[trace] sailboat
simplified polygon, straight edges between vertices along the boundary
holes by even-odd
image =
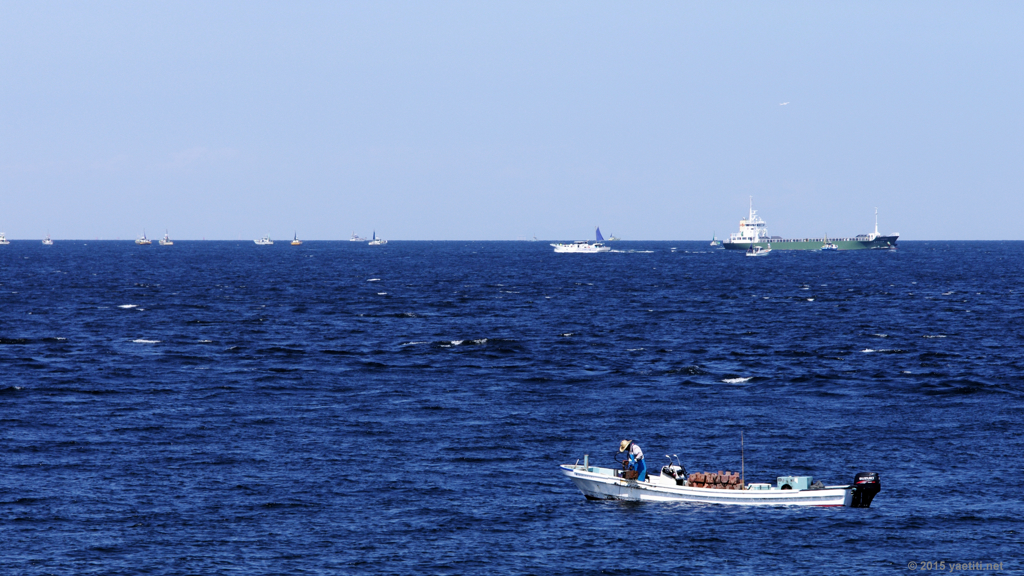
[[[53,245],[53,241],[48,233],[42,241],[42,245]]]
[[[169,238],[169,234],[167,230],[165,228],[165,234],[162,239],[159,240],[159,245],[164,246],[169,246],[173,245],[173,241]]]
[[[367,244],[373,246],[378,246],[386,244],[388,240],[377,238],[375,234],[375,230],[373,231],[372,240]]]
[[[144,230],[143,234],[140,238],[136,239],[135,243],[138,245],[151,245],[152,242],[146,237],[145,230]]]
[[[297,232],[296,232],[290,244],[293,246],[298,246],[302,244],[302,242],[297,239]]]

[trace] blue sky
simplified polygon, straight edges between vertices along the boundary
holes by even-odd
[[[877,205],[881,232],[899,231],[904,239],[1024,239],[1024,162],[1024,4],[915,2],[787,3],[464,2],[5,2],[0,5],[0,227],[11,238],[133,238],[144,229],[153,237],[168,229],[174,238],[249,239],[268,233],[277,238],[344,239],[353,231],[396,239],[583,239],[597,226],[624,239],[705,239],[734,232],[751,196],[773,235],[850,235],[871,230]]]

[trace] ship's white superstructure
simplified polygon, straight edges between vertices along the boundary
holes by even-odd
[[[730,235],[730,243],[748,243],[765,242],[769,241],[769,235],[767,230],[765,221],[758,216],[756,211],[752,207],[752,196],[751,198],[748,218],[740,220],[740,226],[739,231]]]

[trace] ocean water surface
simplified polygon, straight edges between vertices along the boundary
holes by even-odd
[[[1003,573],[1021,573],[1024,480],[1023,242],[902,242],[896,252],[779,252],[762,259],[709,248],[706,242],[618,242],[607,255],[557,254],[540,242],[392,242],[379,248],[345,241],[257,247],[251,242],[177,242],[172,248],[111,241],[13,242],[0,250],[0,572],[11,574],[680,574],[872,574],[910,571],[909,562],[1003,562]],[[609,465],[621,438],[636,439],[655,469],[676,453],[690,471],[739,470],[742,431],[747,481],[773,482],[778,475],[810,475],[827,483],[849,483],[858,471],[879,471],[883,488],[870,509],[759,508],[587,501],[557,469],[588,454],[593,463]]]

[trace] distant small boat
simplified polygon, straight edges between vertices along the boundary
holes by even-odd
[[[387,244],[387,240],[381,239],[376,237],[374,229],[372,238],[368,245],[374,246],[378,246],[382,245]]]
[[[137,238],[135,242],[138,245],[150,245],[153,243],[146,237],[145,230],[143,234],[140,238]]]
[[[298,246],[302,244],[302,242],[297,239],[297,232],[296,232],[290,244],[293,246]]]
[[[592,243],[587,241],[578,241],[571,243],[555,243],[549,244],[554,248],[554,252],[559,253],[595,253],[610,252],[611,248],[603,244],[604,239],[600,231],[599,227],[596,228],[596,241]]]
[[[173,242],[169,237],[167,230],[165,230],[165,234],[162,239],[159,240],[159,245],[164,246],[169,246],[173,245]]]
[[[367,239],[359,236],[354,232],[353,232],[351,238],[350,236],[350,241],[357,242],[363,242],[367,241]]]
[[[0,231],[0,245],[7,245],[10,243],[6,238],[4,233]]]
[[[825,237],[825,244],[821,247],[821,251],[838,251],[839,249],[837,245],[828,241],[827,234]]]
[[[42,240],[42,244],[45,245],[53,245],[53,241],[48,233],[45,238]]]
[[[269,234],[260,239],[254,240],[255,245],[272,245],[274,244],[269,235]]]
[[[763,247],[758,245],[754,245],[750,246],[746,252],[746,256],[750,257],[751,256],[755,257],[760,256],[767,256],[772,250],[769,243],[768,247]]]
[[[723,247],[723,241],[717,239],[717,235],[713,233],[713,239],[710,243],[711,248],[712,247]]]

